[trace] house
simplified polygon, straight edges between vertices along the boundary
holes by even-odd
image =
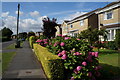
[[[94,28],[98,28],[98,14],[94,13],[99,10],[100,10],[100,8],[92,11],[79,16],[73,19],[68,22],[67,23],[67,27],[63,28],[64,29],[65,29],[70,36],[75,36],[73,37],[78,36],[79,33],[84,30],[89,29],[87,28],[91,26],[94,30]],[[62,25],[66,24],[64,23],[66,21],[62,22],[65,24]]]
[[[98,21],[99,29],[106,29],[108,32],[107,36],[108,40],[109,41],[113,41],[115,39],[115,35],[117,30],[120,29],[120,1],[118,2],[113,2],[100,9],[100,10],[95,13],[98,14]],[[103,39],[104,38],[100,39],[103,40]]]
[[[68,24],[66,24],[70,21],[68,20],[64,20],[61,26],[62,28],[62,34],[64,35],[68,35],[69,31],[68,28]]]

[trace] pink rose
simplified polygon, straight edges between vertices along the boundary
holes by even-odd
[[[77,74],[78,74],[78,73],[77,69],[74,69],[74,73]]]
[[[98,57],[98,52],[95,52],[95,57]]]
[[[65,44],[66,43],[62,42],[61,41],[60,46],[64,46]]]
[[[62,37],[62,34],[61,34],[56,35]]]
[[[87,61],[92,62],[93,60],[92,61],[92,56],[89,55],[86,60],[89,60]]]
[[[60,52],[58,55],[59,57],[63,55],[61,54]]]
[[[47,44],[49,42],[44,42],[44,44]]]
[[[76,52],[72,55],[82,55],[82,53]]]
[[[103,67],[100,66],[97,66],[96,65],[95,70],[99,70]]]
[[[90,72],[88,72],[88,76],[91,77],[92,77],[92,73]]]
[[[61,53],[62,55],[66,54],[66,51],[64,49]]]
[[[88,52],[89,55],[92,55],[92,52]]]
[[[74,76],[73,78],[72,76],[70,80],[74,80]]]
[[[70,39],[70,37],[65,37],[64,40]]]
[[[60,58],[65,59],[67,58],[67,55],[65,54]]]
[[[43,41],[39,39],[35,42],[41,42]]]
[[[88,64],[85,62],[86,61],[82,62],[82,65],[86,66]]]
[[[76,70],[79,71],[83,68],[81,66],[77,66]]]
[[[95,56],[95,52],[92,52],[92,56]]]
[[[76,39],[79,40],[81,39]]]

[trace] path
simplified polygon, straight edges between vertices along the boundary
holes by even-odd
[[[46,78],[43,71],[41,66],[39,62],[37,61],[33,52],[29,45],[28,41],[25,41],[23,45],[23,48],[21,48],[17,49],[16,53],[17,51],[16,55],[13,59],[8,69],[3,76],[3,78],[21,78],[19,79],[23,78],[39,78],[36,80],[47,80],[44,78]],[[34,79],[30,79],[32,80]]]

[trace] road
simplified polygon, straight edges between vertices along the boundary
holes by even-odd
[[[11,40],[13,41],[1,42],[0,44],[0,48],[1,50],[10,45],[11,44],[15,43],[15,40]]]

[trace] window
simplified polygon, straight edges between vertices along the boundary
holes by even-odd
[[[70,28],[73,28],[73,25],[70,25]]]
[[[80,22],[80,26],[83,26],[84,24],[84,20],[81,20]]]
[[[110,40],[110,30],[108,30],[107,39]]]
[[[107,12],[105,12],[104,16],[104,20],[111,19],[113,18],[113,12],[111,11]]]

